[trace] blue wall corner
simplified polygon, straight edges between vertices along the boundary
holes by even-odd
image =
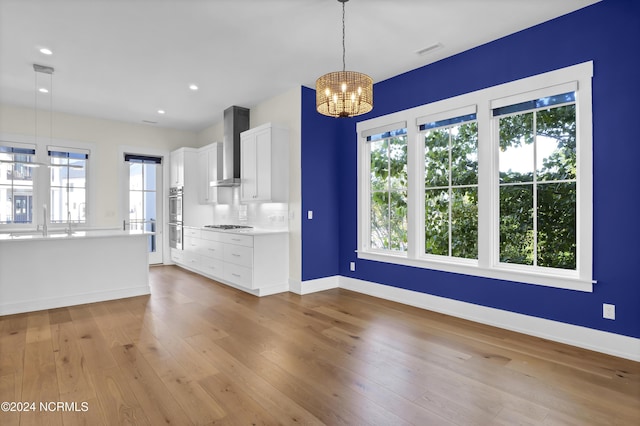
[[[327,214],[322,223],[303,220],[303,280],[338,274],[377,283],[633,337],[640,338],[640,278],[634,268],[640,259],[640,192],[636,183],[640,160],[640,138],[635,127],[640,86],[637,74],[640,64],[640,2],[631,0],[605,0],[596,4],[443,60],[378,83],[374,87],[374,110],[365,116],[346,120],[337,120],[319,116],[315,111],[315,91],[303,87],[302,142],[302,191],[303,215],[309,209],[319,209]],[[593,92],[594,180],[594,277],[597,281],[593,294],[360,260],[355,272],[349,271],[349,262],[356,259],[354,251],[357,246],[357,191],[355,122],[410,108],[472,91],[591,60],[594,64]],[[602,319],[602,303],[616,304],[616,321]]]

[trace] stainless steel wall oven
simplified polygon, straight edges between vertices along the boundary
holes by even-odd
[[[179,249],[183,249],[183,187],[171,187],[169,195],[169,244],[171,248]]]

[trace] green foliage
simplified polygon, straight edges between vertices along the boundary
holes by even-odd
[[[371,230],[370,243],[372,248],[399,251],[407,251],[407,144],[406,135],[371,142],[371,152],[370,156],[371,166]]]
[[[569,105],[540,111],[508,116],[500,119],[500,146],[501,150],[528,144],[554,141],[554,150],[548,157],[538,160],[536,166],[536,211],[534,216],[533,181],[533,173],[521,173],[510,171],[500,171],[500,184],[523,183],[523,185],[506,185],[500,187],[500,261],[510,263],[567,269],[576,269],[576,134],[575,105]]]
[[[500,262],[568,269],[576,269],[576,136],[575,105],[569,105],[501,117],[499,124],[499,147],[503,151],[536,143],[538,151],[542,143],[551,148],[546,158],[531,159],[531,171],[525,173],[510,170],[500,171]],[[425,253],[472,259],[478,258],[478,134],[476,121],[425,132],[424,142],[425,226]],[[407,140],[405,135],[371,142],[371,248],[407,251]]]
[[[478,212],[477,207],[477,122],[471,122],[449,127],[436,129],[426,133],[424,141],[425,187],[425,253],[430,254],[477,259]]]

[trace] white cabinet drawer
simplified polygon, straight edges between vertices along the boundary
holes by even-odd
[[[183,251],[178,249],[172,248],[170,252],[171,254],[171,260],[172,262],[181,264],[184,263],[184,253]]]
[[[253,247],[253,236],[247,235],[243,235],[232,233],[222,233],[222,241],[225,243],[245,246],[248,247]]]
[[[201,233],[201,238],[205,240],[218,241],[223,241],[223,234],[220,232],[208,230],[202,230]]]
[[[247,267],[253,267],[253,248],[251,247],[240,246],[231,244],[224,244],[224,256],[223,260],[226,262]]]
[[[197,251],[200,247],[203,241],[198,238],[195,238],[191,236],[186,236],[184,237],[183,246],[185,251],[189,252],[193,252]]]
[[[184,238],[188,237],[201,238],[201,232],[199,229],[185,228],[187,227],[183,228]]]
[[[224,258],[223,249],[224,244],[220,242],[216,241],[208,240],[201,240],[201,246],[199,247],[201,255],[211,258],[218,259],[222,260]]]
[[[242,266],[229,263],[224,263],[224,278],[231,283],[243,286],[249,288],[253,287],[252,273],[252,269],[247,267]]]
[[[201,256],[195,253],[189,252],[184,252],[184,258],[183,265],[187,266],[189,268],[196,269],[200,269],[201,261]]]
[[[200,270],[205,273],[211,276],[223,278],[224,276],[224,264],[222,260],[204,257],[201,258]]]

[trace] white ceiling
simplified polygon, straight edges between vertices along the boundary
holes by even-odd
[[[135,123],[145,120],[157,122],[155,126],[198,131],[220,121],[224,109],[232,105],[251,107],[273,96],[301,85],[313,87],[318,76],[342,68],[341,35],[342,5],[336,0],[0,0],[0,103],[34,107],[35,82],[33,63],[54,67],[53,109],[58,111]],[[425,65],[597,2],[593,0],[353,0],[346,2],[346,68],[369,74],[377,82]],[[440,42],[444,47],[424,55],[415,52]],[[42,47],[53,49],[53,55],[45,56],[38,51]],[[190,83],[196,83],[201,89],[194,93],[187,88]],[[165,115],[158,115],[157,109],[167,110]]]

